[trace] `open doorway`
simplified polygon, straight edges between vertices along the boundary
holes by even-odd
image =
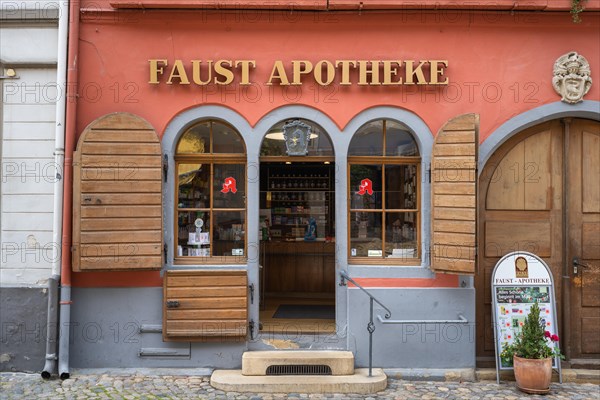
[[[310,139],[306,156],[290,156],[286,154],[285,142],[277,136],[282,129],[278,124],[267,134],[261,150],[260,177],[260,320],[263,332],[274,333],[287,333],[291,330],[306,333],[335,333],[335,168],[332,146],[329,139],[316,124],[311,124]]]

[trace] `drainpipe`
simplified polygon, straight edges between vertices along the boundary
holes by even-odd
[[[62,241],[60,318],[61,333],[59,339],[59,360],[58,371],[60,379],[66,379],[70,378],[69,364],[70,321],[71,301],[71,250],[72,228],[72,174],[73,152],[75,147],[77,102],[78,96],[78,57],[79,23],[80,19],[79,6],[79,0],[68,0],[70,20],[68,36],[67,91],[65,145],[65,159],[63,195],[63,217],[62,221],[63,231]]]
[[[57,65],[57,77],[56,84],[59,89],[59,95],[56,102],[56,116],[54,161],[55,173],[53,192],[54,204],[53,210],[52,267],[52,274],[48,282],[48,305],[45,365],[41,373],[42,378],[48,379],[56,372],[57,362],[57,337],[59,330],[58,323],[58,298],[59,292],[58,288],[61,270],[61,247],[63,208],[63,186],[65,127],[66,83],[66,66],[68,34],[68,3],[64,1],[58,1],[58,42]]]
[[[567,360],[571,360],[571,336],[569,327],[571,323],[571,315],[570,311],[571,303],[570,299],[571,287],[571,270],[572,266],[570,249],[569,244],[569,230],[568,195],[569,157],[570,135],[570,130],[571,118],[564,118],[562,121],[564,127],[563,132],[563,154],[562,199],[563,227],[562,231],[563,239],[563,254],[562,261],[563,267],[562,296],[562,335],[563,339],[561,341],[564,345],[563,350]]]

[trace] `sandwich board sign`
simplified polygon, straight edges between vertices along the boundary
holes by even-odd
[[[497,263],[492,274],[492,304],[495,344],[497,384],[500,380],[500,370],[506,370],[513,369],[512,365],[504,363],[500,357],[503,347],[512,343],[519,334],[532,305],[537,302],[540,309],[540,318],[544,325],[546,331],[558,335],[554,285],[551,272],[548,266],[540,257],[528,252],[517,251],[505,255]],[[560,383],[562,383],[562,373],[559,357],[554,357],[552,365],[553,369],[558,369]],[[558,346],[558,343],[549,343],[549,345]]]

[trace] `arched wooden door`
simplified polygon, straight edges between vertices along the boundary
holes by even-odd
[[[542,257],[550,267],[554,278],[562,348],[573,366],[600,365],[600,296],[600,123],[593,121],[575,119],[551,121],[528,129],[507,141],[490,158],[479,178],[479,235],[478,272],[476,276],[477,300],[477,353],[479,366],[493,366],[494,347],[491,308],[490,276],[495,264],[502,255],[515,250],[530,251]],[[574,268],[575,257],[581,265]]]

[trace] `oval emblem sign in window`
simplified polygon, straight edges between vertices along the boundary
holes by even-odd
[[[291,156],[305,156],[308,152],[308,145],[310,138],[311,127],[308,125],[298,120],[287,123],[283,127],[283,133],[285,140],[287,154]]]

